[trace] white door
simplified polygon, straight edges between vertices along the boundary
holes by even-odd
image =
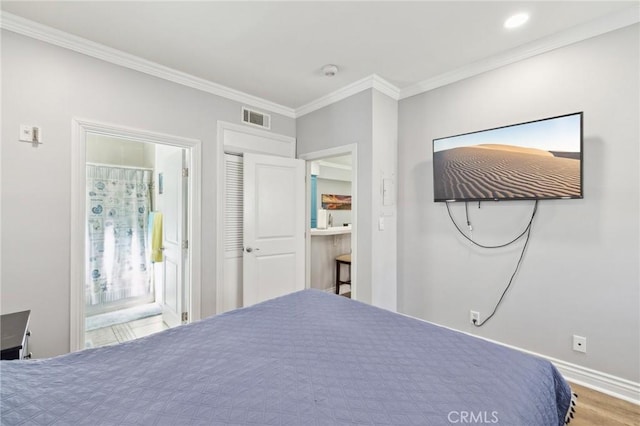
[[[243,263],[243,306],[248,306],[305,288],[305,164],[304,160],[246,153],[244,157],[244,223],[243,242],[244,246]]]
[[[183,149],[172,147],[162,147],[162,152],[158,157],[157,168],[162,177],[157,183],[158,187],[157,204],[159,210],[163,215],[163,250],[164,258],[161,265],[162,303],[163,320],[170,328],[183,323],[182,314],[186,309],[184,285],[185,277],[187,250],[184,238],[186,234],[187,178],[183,173],[186,162],[186,153]]]
[[[224,158],[225,180],[223,205],[224,219],[224,258],[223,289],[220,306],[223,307],[217,313],[224,312],[241,307],[243,303],[242,290],[243,244],[243,156],[225,153]]]

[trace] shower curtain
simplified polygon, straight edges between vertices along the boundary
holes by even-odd
[[[87,187],[87,220],[86,257],[88,264],[86,271],[86,304],[88,313],[108,310],[107,306],[119,301],[153,295],[148,239],[148,215],[151,208],[151,184],[152,170],[147,170],[91,165],[87,165],[86,175]]]

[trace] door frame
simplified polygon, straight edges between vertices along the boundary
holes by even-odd
[[[86,142],[88,132],[140,142],[174,146],[187,150],[189,161],[188,213],[187,218],[188,224],[187,238],[189,242],[189,248],[187,256],[188,268],[184,285],[188,303],[189,322],[201,319],[201,207],[201,141],[199,140],[74,117],[72,121],[71,164],[70,280],[70,352],[84,349],[85,327],[85,260],[86,204]]]
[[[217,208],[216,237],[216,314],[223,312],[224,288],[224,237],[225,222],[224,218],[225,178],[224,153],[237,154],[252,153],[279,156],[290,158],[295,158],[296,148],[296,138],[244,125],[240,125],[218,120],[217,125],[217,142],[216,153],[217,157],[216,202]],[[258,142],[258,138],[263,139],[262,143]]]
[[[305,242],[306,246],[305,251],[306,260],[305,261],[305,277],[306,281],[305,285],[306,289],[311,287],[311,273],[310,269],[311,263],[310,252],[311,238],[310,234],[311,224],[311,162],[327,158],[351,154],[352,164],[352,180],[351,184],[352,198],[351,251],[351,298],[357,301],[357,273],[358,269],[357,254],[357,236],[358,228],[357,223],[358,211],[357,207],[358,203],[358,186],[357,182],[358,170],[357,144],[346,145],[298,155],[297,157],[306,161],[306,232],[307,237]]]

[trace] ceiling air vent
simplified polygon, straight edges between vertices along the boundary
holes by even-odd
[[[242,121],[245,123],[256,126],[266,129],[270,129],[270,115],[246,108],[247,107],[242,107]]]

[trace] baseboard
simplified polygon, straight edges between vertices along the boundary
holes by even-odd
[[[562,361],[544,357],[550,360],[568,381],[578,384],[608,395],[639,405],[640,405],[640,383],[634,382],[605,373]]]
[[[478,336],[476,336],[492,342],[518,350],[550,361],[560,372],[566,380],[589,388],[594,390],[635,404],[640,406],[640,383],[632,381],[568,362],[530,351],[521,348]]]
[[[566,380],[589,388],[594,390],[635,404],[640,406],[640,383],[632,381],[602,372],[537,353],[490,339],[468,333],[464,333],[504,346],[539,357],[550,361],[560,372]]]
[[[516,350],[536,356],[550,361],[560,372],[566,380],[589,388],[594,390],[640,406],[640,383],[632,381],[602,372],[547,356],[494,340],[456,329],[400,313],[402,315],[412,318],[451,330],[459,332]]]
[[[589,388],[594,390],[635,404],[640,406],[640,383],[632,381],[575,364],[564,361],[490,339],[468,333],[464,333],[504,346],[539,357],[550,361],[560,372],[566,380]]]

